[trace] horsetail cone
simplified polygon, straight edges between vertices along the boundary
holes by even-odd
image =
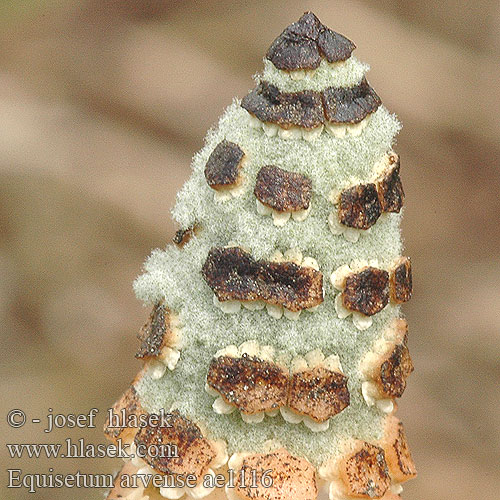
[[[400,309],[412,294],[411,263],[402,253],[400,222],[404,199],[399,158],[392,147],[400,125],[365,78],[368,66],[353,57],[354,43],[324,26],[310,11],[290,26],[271,44],[255,88],[241,100],[235,100],[207,136],[204,148],[194,156],[192,175],[180,191],[172,214],[180,227],[171,246],[152,252],[134,286],[137,297],[153,307],[149,320],[141,330],[138,356],[145,366],[113,409],[118,414],[136,418],[167,412],[169,426],[146,425],[116,430],[108,421],[105,432],[112,441],[123,439],[133,452],[151,445],[176,445],[177,456],[135,456],[124,470],[163,475],[171,479],[160,488],[114,489],[108,498],[146,499],[173,498],[311,500],[318,498],[399,498],[403,483],[416,475],[403,427],[396,415],[395,399],[401,397],[413,367],[408,348],[408,327]],[[232,469],[235,479],[221,490],[210,480],[216,473],[229,477]],[[195,489],[171,480],[195,474]]]

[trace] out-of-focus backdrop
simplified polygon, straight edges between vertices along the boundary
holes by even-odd
[[[373,66],[368,78],[385,103],[405,123],[396,147],[402,159],[402,175],[407,197],[404,226],[407,253],[414,261],[415,298],[404,307],[410,323],[410,348],[416,367],[400,407],[420,476],[405,487],[406,500],[498,498],[499,483],[500,277],[500,3],[495,0],[352,1],[244,0],[191,1],[77,0],[23,0],[0,2],[0,239],[1,457],[3,499],[91,500],[103,496],[99,490],[41,490],[33,497],[24,490],[6,490],[7,468],[23,469],[23,473],[72,472],[97,473],[115,470],[121,461],[90,459],[8,459],[4,442],[61,442],[67,437],[102,443],[103,411],[119,396],[140,367],[133,357],[137,343],[135,335],[149,313],[135,299],[130,285],[151,249],[167,244],[176,230],[169,216],[176,192],[189,175],[190,157],[201,147],[205,133],[235,96],[241,97],[254,85],[251,76],[261,68],[262,58],[271,41],[306,10],[313,10],[324,23],[357,42],[356,56]],[[61,413],[86,412],[93,407],[101,409],[97,429],[42,432],[48,408]],[[42,418],[42,424],[27,423],[23,429],[9,429],[4,416],[11,408],[23,408],[30,418]]]

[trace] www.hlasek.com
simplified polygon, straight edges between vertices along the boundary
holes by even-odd
[[[20,458],[45,458],[49,459],[64,458],[121,458],[125,460],[130,460],[137,457],[142,458],[178,458],[178,452],[177,445],[173,444],[152,444],[147,446],[143,444],[138,444],[135,448],[134,453],[131,452],[130,444],[123,444],[122,440],[118,439],[116,444],[101,444],[85,443],[84,439],[80,438],[75,443],[72,439],[67,438],[64,444],[60,443],[35,444],[31,443],[20,443],[6,444],[11,459]]]

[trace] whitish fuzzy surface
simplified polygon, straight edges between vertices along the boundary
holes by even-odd
[[[277,439],[292,452],[306,457],[317,465],[334,453],[340,441],[347,437],[371,440],[380,438],[380,412],[363,403],[358,362],[390,320],[399,314],[399,307],[389,306],[373,317],[373,325],[366,331],[357,331],[350,318],[338,320],[334,307],[335,292],[329,280],[330,273],[338,267],[357,259],[378,259],[382,267],[401,254],[400,214],[384,214],[368,234],[363,234],[355,244],[330,233],[327,220],[333,206],[328,197],[330,192],[348,184],[371,179],[374,165],[392,146],[393,138],[400,128],[399,121],[382,106],[372,115],[366,128],[359,137],[335,138],[324,132],[312,142],[267,137],[262,131],[251,128],[248,113],[235,101],[224,113],[217,128],[208,133],[205,146],[194,158],[192,175],[179,193],[173,215],[184,229],[197,222],[203,230],[181,249],[173,246],[154,251],[144,266],[145,273],[137,279],[134,285],[137,296],[149,305],[164,298],[169,307],[180,314],[183,325],[183,346],[179,363],[173,372],[167,372],[161,380],[143,379],[138,388],[143,404],[151,411],[175,406],[188,416],[206,425],[213,437],[226,439],[230,452],[260,448],[267,439]],[[205,379],[210,359],[219,349],[230,344],[238,345],[251,338],[293,355],[302,355],[319,347],[325,355],[338,354],[345,372],[349,377],[351,406],[330,420],[330,429],[315,434],[302,425],[287,424],[280,415],[252,425],[243,422],[238,412],[228,415],[216,415],[212,409],[213,397],[204,392]],[[317,260],[324,275],[325,300],[315,313],[303,312],[297,321],[271,318],[265,310],[251,312],[243,308],[238,314],[227,315],[213,305],[213,294],[201,275],[201,268],[211,247],[227,245],[231,241],[248,248],[256,258],[268,257],[276,250],[284,251],[296,247]],[[309,217],[303,222],[290,221],[283,227],[275,227],[271,217],[257,214],[253,189],[258,170],[268,163],[309,176],[313,185],[312,207]],[[240,197],[221,202],[214,201],[214,191],[207,185],[204,175],[205,164],[214,147],[224,139],[237,143],[245,152],[244,174],[247,188]]]
[[[317,69],[313,71],[304,72],[304,77],[298,81],[292,78],[293,72],[287,72],[279,70],[268,60],[264,58],[264,69],[262,74],[256,75],[255,79],[258,80],[262,79],[274,85],[284,92],[296,92],[305,90],[322,91],[329,87],[351,87],[359,83],[362,79],[365,73],[369,71],[369,65],[361,62],[352,56],[344,62],[334,63],[328,63],[324,58]]]

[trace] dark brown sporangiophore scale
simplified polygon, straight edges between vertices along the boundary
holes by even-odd
[[[120,438],[124,443],[130,439],[132,439],[138,428],[126,424],[130,416],[138,417],[145,413],[140,403],[138,394],[133,384],[131,385],[117,402],[113,406],[111,409],[113,415],[113,420],[117,419],[119,423],[119,426],[112,426],[108,413],[104,428],[104,433],[108,439],[116,444]]]
[[[275,166],[270,165],[262,167],[258,173],[255,186],[254,193],[258,200],[265,205],[270,207],[279,212],[290,212],[308,209],[310,204],[312,193],[312,180],[303,174],[287,171]]]
[[[382,102],[380,98],[364,77],[360,84],[350,87],[330,87],[322,92],[322,96],[325,116],[326,120],[331,123],[358,123],[378,109]]]
[[[294,373],[291,377],[287,404],[291,409],[300,414],[308,416],[318,422],[323,422],[344,410],[350,403],[350,395],[347,386],[347,382],[348,378],[343,374],[321,367],[313,368]]]
[[[387,416],[384,432],[384,437],[381,444],[384,450],[386,460],[391,477],[396,482],[401,483],[413,478],[417,475],[416,467],[410,452],[406,436],[402,422],[394,416]]]
[[[172,331],[170,323],[170,312],[162,302],[155,305],[146,324],[141,329],[138,335],[141,345],[135,357],[139,359],[148,359],[158,357],[161,353],[163,348],[167,346],[172,335]]]
[[[150,447],[158,446],[159,451],[168,445],[177,447],[177,457],[161,455],[169,455],[165,453],[144,454],[143,460],[156,471],[165,474],[193,474],[199,479],[205,474],[216,453],[198,426],[175,410],[169,416],[165,415],[166,425],[147,425],[141,428],[134,438],[136,446],[142,445],[146,451]]]
[[[265,81],[261,81],[258,86],[242,99],[241,106],[253,115],[263,122],[276,124],[285,129],[296,126],[308,129],[313,129],[327,122],[338,124],[352,124],[360,122],[370,114],[377,110],[382,101],[364,78],[361,83],[352,87],[330,87],[321,93],[309,90],[289,93],[280,91],[277,87]]]
[[[339,200],[338,214],[339,222],[348,227],[365,230],[373,226],[381,215],[381,208],[379,199],[375,184],[358,184],[342,191]]]
[[[174,236],[173,241],[179,248],[182,248],[185,244],[189,242],[193,236],[199,233],[200,227],[196,224],[186,229],[181,229],[177,230]]]
[[[322,24],[312,12],[306,12],[298,21],[288,26],[274,41],[268,50],[266,57],[273,63],[276,68],[289,71],[301,69],[317,69],[323,56],[330,62],[344,61],[349,58],[356,45],[342,35],[331,30]]]
[[[340,475],[346,486],[348,496],[367,498],[381,498],[389,488],[391,482],[383,449],[367,442],[360,442],[357,451],[345,459],[341,465],[340,471]]]
[[[244,414],[254,414],[274,410],[286,405],[288,382],[288,372],[276,364],[244,353],[241,357],[220,356],[213,359],[210,364],[207,377],[207,382],[210,387],[219,392],[225,401],[239,409]]]
[[[244,156],[244,152],[238,145],[230,141],[224,140],[217,145],[209,157],[205,167],[205,177],[209,186],[216,190],[222,190],[237,186],[241,180],[240,173],[241,166]]]
[[[391,212],[396,213],[400,212],[404,201],[404,193],[402,183],[399,175],[400,169],[399,157],[394,153],[389,156],[388,160],[389,168],[379,177],[375,183],[362,184],[358,184],[345,189],[341,192],[338,203],[338,218],[340,223],[348,227],[364,230],[368,229],[376,223],[382,213],[386,212]]]
[[[400,175],[400,161],[398,155],[392,154],[389,159],[390,168],[389,169],[376,184],[382,212],[386,212],[399,213],[403,205],[405,196]]]
[[[256,454],[245,457],[241,467],[235,471],[235,494],[243,500],[317,500],[318,492],[315,469],[306,459],[293,456],[283,448],[266,454]],[[267,479],[264,478],[264,471],[267,471]]]
[[[262,300],[270,304],[283,306],[291,311],[298,311],[318,305],[323,302],[323,274],[310,267],[303,267],[290,262],[274,262],[262,260],[256,260],[248,253],[238,247],[230,248],[212,248],[202,268],[202,274],[219,301],[237,300],[244,301],[251,301]]]
[[[412,277],[411,262],[408,257],[401,257],[397,262],[390,274],[391,296],[391,300],[397,303],[403,303],[409,301],[412,295]]]
[[[259,85],[242,99],[241,106],[256,117],[263,122],[276,124],[285,129],[294,126],[302,127],[309,129],[319,127],[324,121],[324,115],[321,95],[319,92],[307,91],[288,93],[279,91],[277,87],[262,80]]]
[[[408,336],[406,333],[401,343],[397,343],[380,366],[380,373],[378,383],[383,394],[388,397],[401,397],[406,387],[406,378],[412,373],[414,369],[407,344],[408,340]]]
[[[389,273],[384,270],[372,267],[368,267],[358,272],[349,274],[346,278],[345,283],[345,287],[342,293],[342,300],[344,307],[350,311],[359,312],[367,316],[371,316],[379,312],[388,304],[389,298]]]

